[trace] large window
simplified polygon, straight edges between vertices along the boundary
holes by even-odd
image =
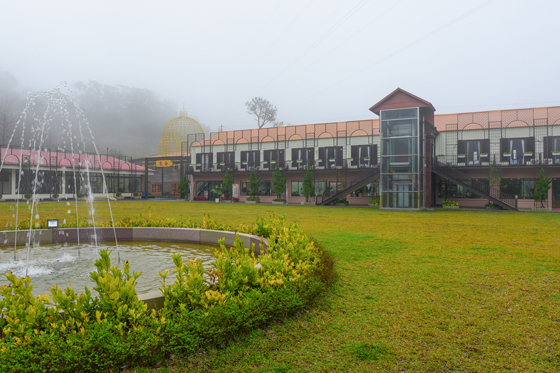
[[[378,181],[375,181],[363,187],[352,192],[351,196],[354,197],[379,197]]]
[[[481,140],[459,140],[457,146],[457,154],[459,163],[464,163],[467,165],[479,165],[483,162],[489,162],[490,139],[483,139]]]
[[[277,149],[275,150],[265,150],[263,156],[264,154],[263,168],[267,168],[271,170],[274,170],[276,166],[277,163],[280,168],[283,168],[285,163],[284,153],[284,149]]]
[[[500,187],[502,192],[512,195],[517,195],[519,199],[533,199],[534,197],[535,180],[531,179],[507,179],[503,178],[505,179],[501,179]]]
[[[18,189],[20,194],[31,193],[35,192],[37,194],[58,194],[61,192],[62,174],[61,172],[51,171],[39,171],[37,176],[35,170],[27,169],[23,169],[21,177],[21,184],[19,177],[16,181],[16,189]]]
[[[467,198],[482,198],[482,197],[470,191],[465,188],[450,181],[443,179],[439,179],[438,184],[438,197],[444,199]],[[488,187],[489,183],[488,179],[474,179],[483,183]]]
[[[356,145],[351,147],[351,159],[352,157],[351,166],[357,166],[360,168],[366,167],[370,167],[377,164],[377,145]]]
[[[423,123],[419,118],[419,108],[402,109],[381,111],[381,155],[382,159],[381,166],[381,208],[422,208],[424,200],[423,169]]]
[[[292,181],[291,184],[291,196],[303,196],[303,181]]]
[[[319,157],[320,161],[318,165],[327,169],[334,168],[338,167],[343,165],[342,159],[343,149],[342,147],[320,147],[319,150]]]
[[[275,195],[272,188],[272,181],[268,180],[265,180],[260,182],[258,195],[261,196],[271,196]],[[248,180],[241,182],[241,194],[242,196],[246,196],[250,194],[250,184]]]
[[[256,150],[257,151],[242,151],[241,154],[241,167],[242,169],[246,169],[248,170],[254,167],[258,167],[260,164],[260,151]]]
[[[196,154],[196,168],[197,170],[206,171],[210,171],[213,166],[213,153],[200,153]]]
[[[544,145],[544,152],[543,157],[546,159],[550,159],[553,164],[560,164],[560,136],[550,136],[548,137],[544,137],[543,141]]]
[[[312,167],[314,164],[314,148],[293,148],[292,151],[292,167],[299,169],[304,169],[309,163]]]
[[[217,166],[220,170],[224,171],[227,169],[233,169],[235,166],[235,152],[218,152],[217,155]]]
[[[519,165],[526,164],[528,160],[534,159],[535,143],[535,137],[530,137],[526,138],[501,138],[501,162],[507,162],[513,165]]]
[[[196,187],[196,197],[218,198],[220,197],[219,193],[217,193],[214,191],[216,187],[220,187],[222,182],[220,181],[198,181]]]
[[[162,184],[160,183],[152,183],[151,186],[151,193],[156,194],[161,194],[161,190]]]

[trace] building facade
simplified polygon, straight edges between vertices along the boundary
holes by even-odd
[[[142,194],[145,183],[145,173],[154,173],[135,164],[106,155],[84,154],[74,154],[62,152],[41,151],[1,148],[2,165],[0,173],[0,193],[4,200],[12,200],[21,199],[26,193],[35,194],[37,198],[51,198],[54,194],[62,198],[74,198],[80,195],[88,195],[90,188],[93,197],[103,197],[109,194],[113,196],[118,192],[125,197],[130,197],[136,192]]]
[[[276,197],[272,191],[272,174],[277,164],[287,178],[285,198],[288,203],[299,203],[305,200],[302,194],[304,173],[307,167],[313,167],[316,196],[312,199],[318,204],[328,204],[340,199],[346,199],[349,204],[366,205],[370,199],[380,199],[382,209],[418,210],[439,205],[446,199],[459,201],[462,207],[484,207],[489,201],[506,209],[529,209],[536,206],[533,196],[535,182],[542,167],[553,182],[546,204],[547,208],[560,208],[560,107],[551,107],[436,115],[434,106],[429,102],[401,89],[397,89],[370,108],[380,119],[221,132],[212,134],[207,140],[189,143],[189,152],[177,156],[174,164],[181,174],[187,174],[191,182],[191,199],[214,199],[212,190],[222,182],[226,168],[234,174],[234,181],[239,187],[241,202],[247,197],[250,170],[255,168],[262,180],[259,192],[262,202],[270,202]],[[152,191],[151,185],[146,185],[145,190]]]

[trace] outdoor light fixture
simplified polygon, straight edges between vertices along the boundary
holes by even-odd
[[[51,229],[54,228],[58,228],[59,226],[59,220],[57,219],[48,219],[47,222],[47,228]]]

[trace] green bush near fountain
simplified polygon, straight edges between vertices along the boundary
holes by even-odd
[[[52,299],[47,294],[35,298],[31,293],[31,279],[6,275],[13,285],[0,287],[0,294],[5,298],[0,301],[0,371],[34,372],[39,371],[67,372],[113,370],[125,366],[151,365],[166,358],[170,354],[178,355],[192,352],[210,345],[219,345],[227,342],[234,336],[290,314],[309,305],[331,282],[334,277],[332,261],[328,254],[303,234],[296,224],[287,224],[283,217],[270,216],[266,219],[259,219],[251,226],[239,226],[237,232],[261,235],[269,239],[266,251],[257,256],[254,249],[245,248],[239,236],[231,247],[226,247],[222,239],[211,268],[206,269],[199,263],[174,255],[173,279],[169,271],[160,274],[163,287],[161,291],[165,298],[163,308],[149,311],[145,303],[139,300],[135,290],[136,281],[140,274],[130,272],[128,265],[124,264],[122,270],[111,264],[108,250],[101,251],[101,258],[96,261],[97,271],[90,274],[99,297],[93,297],[88,289],[78,296],[71,287],[63,290],[56,287],[51,288]],[[154,226],[155,222],[148,219],[129,219],[124,225]],[[214,229],[229,228],[207,219],[201,225]],[[162,225],[173,225],[172,219],[167,219]]]

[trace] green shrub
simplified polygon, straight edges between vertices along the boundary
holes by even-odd
[[[261,234],[269,238],[269,247],[259,257],[254,255],[254,246],[247,250],[238,236],[231,248],[226,247],[222,239],[210,268],[205,269],[200,261],[189,260],[185,263],[180,255],[173,254],[175,281],[168,286],[169,269],[161,274],[165,304],[159,312],[147,311],[146,306],[135,294],[136,281],[140,274],[130,272],[128,263],[123,263],[123,270],[111,266],[110,252],[102,249],[95,269],[90,275],[100,296],[93,297],[87,287],[84,293],[77,295],[71,287],[61,291],[56,285],[51,289],[52,303],[47,294],[35,298],[31,293],[31,278],[19,279],[10,273],[6,275],[12,286],[0,286],[0,337],[0,371],[13,372],[57,371],[61,372],[117,370],[124,366],[141,366],[152,365],[171,354],[190,353],[207,346],[227,343],[232,337],[275,320],[281,319],[310,304],[335,278],[332,258],[311,240],[294,224],[287,224],[284,218],[272,215],[267,218],[260,218],[252,225],[241,225],[237,227],[240,232]],[[181,227],[205,227],[209,229],[232,229],[205,216],[202,223],[194,223],[189,219],[153,219],[139,216],[120,223],[127,226],[153,226],[157,224]]]
[[[380,200],[378,199],[373,199],[369,201],[369,205],[380,205]]]
[[[260,202],[260,197],[256,196],[250,196],[246,198],[246,201],[253,201]]]
[[[121,197],[122,195],[122,193],[120,192],[116,192],[115,195],[117,197]]]
[[[442,202],[442,206],[460,206],[460,203],[457,201],[445,200]]]
[[[56,199],[60,196],[56,193],[54,193],[53,195],[52,193],[52,198]]]
[[[32,194],[28,192],[27,191],[24,195],[24,198],[28,200],[32,198]]]

